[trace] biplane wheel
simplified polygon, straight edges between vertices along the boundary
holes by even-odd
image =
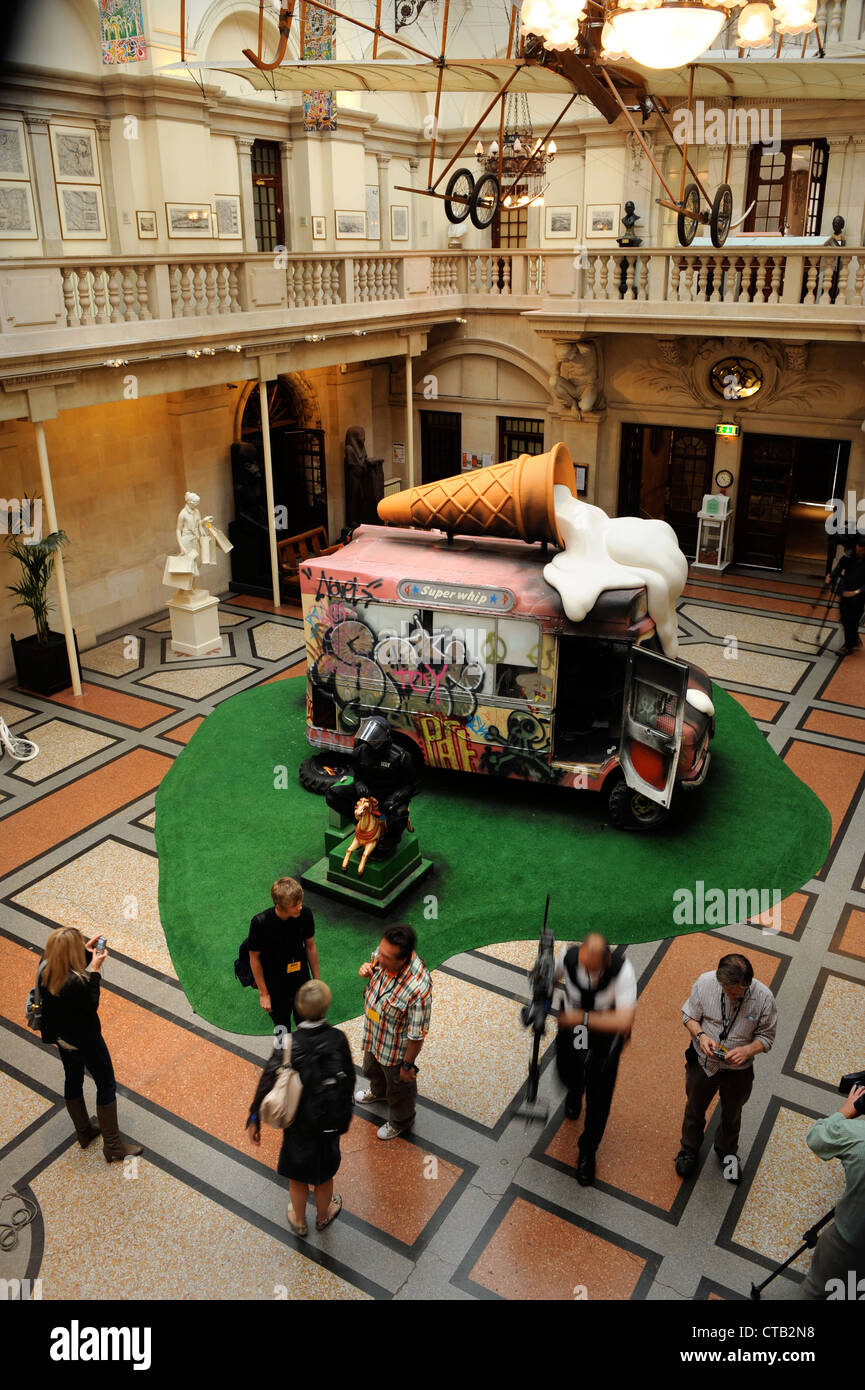
[[[730,230],[732,220],[733,198],[730,186],[725,183],[720,185],[714,197],[710,217],[710,233],[712,244],[717,248],[722,247],[725,243]]]
[[[497,177],[493,174],[485,174],[476,185],[470,211],[471,220],[474,226],[482,230],[490,226],[498,211],[500,200],[500,189]]]
[[[444,204],[446,215],[449,221],[456,224],[464,221],[469,215],[472,209],[475,192],[475,182],[473,174],[469,169],[461,168],[454,172],[447,185]]]
[[[700,193],[696,184],[691,183],[686,186],[682,202],[682,209],[677,216],[677,233],[679,241],[682,246],[689,246],[694,240],[699,222],[700,200]],[[694,214],[689,217],[688,213]]]

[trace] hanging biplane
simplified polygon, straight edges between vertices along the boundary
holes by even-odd
[[[181,1],[181,62],[163,70],[208,68],[246,78],[257,90],[406,92],[435,94],[426,188],[397,187],[401,191],[442,200],[447,219],[456,224],[469,218],[480,230],[490,226],[503,200],[507,205],[537,150],[546,143],[577,99],[587,99],[611,125],[623,114],[667,196],[656,201],[677,214],[677,235],[683,247],[691,244],[700,225],[708,226],[713,246],[721,248],[733,228],[741,225],[751,208],[733,223],[733,195],[729,183],[733,122],[728,123],[724,182],[710,195],[689,158],[687,139],[681,143],[682,161],[678,197],[670,186],[633,116],[640,112],[642,125],[653,112],[676,144],[668,118],[673,103],[686,98],[689,119],[684,129],[693,130],[695,99],[772,97],[776,101],[814,96],[823,99],[847,99],[865,94],[865,71],[839,61],[814,64],[781,61],[693,63],[686,69],[650,70],[601,57],[601,35],[607,7],[590,0],[588,16],[580,23],[574,50],[550,51],[538,35],[526,34],[515,44],[517,8],[512,6],[506,58],[452,58],[447,53],[450,0],[443,0],[440,52],[429,52],[381,27],[382,0],[375,0],[375,23],[368,24],[316,0],[314,8],[373,35],[372,57],[362,61],[285,60],[293,22],[303,33],[307,0],[282,0],[278,22],[279,40],[272,58],[264,56],[264,0],[259,0],[258,50],[242,49],[245,63],[225,62],[189,63],[185,57],[185,2]],[[502,188],[505,96],[518,92],[566,97],[564,108],[545,134],[532,146],[507,188]],[[441,172],[434,178],[438,121],[442,95],[452,93],[492,94],[491,100]],[[498,173],[485,173],[478,181],[469,167],[454,167],[499,101]],[[377,58],[380,40],[403,48],[407,55],[404,61]],[[823,46],[817,29],[818,56],[823,59]]]

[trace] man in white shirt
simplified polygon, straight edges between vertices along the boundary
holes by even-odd
[[[604,935],[590,932],[581,944],[561,948],[556,958],[556,979],[563,987],[565,1005],[558,1018],[556,1061],[558,1076],[567,1089],[565,1112],[569,1119],[579,1118],[584,1091],[586,1096],[586,1118],[579,1144],[577,1180],[582,1186],[592,1185],[595,1175],[595,1155],[605,1129],[611,1105],[622,1047],[633,1026],[637,993],[635,973],[621,946],[613,950]]]

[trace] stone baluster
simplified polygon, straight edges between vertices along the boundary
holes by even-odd
[[[380,258],[375,258],[371,263],[371,287],[372,293],[371,297],[374,302],[379,302],[385,297],[383,283],[383,265]]]
[[[207,314],[209,307],[207,279],[207,268],[201,263],[196,269],[196,306],[199,314]]]
[[[296,307],[296,290],[295,286],[296,262],[290,259],[286,265],[286,283],[287,305],[290,310]]]
[[[239,268],[238,263],[231,263],[228,268],[229,270],[229,312],[240,312],[242,307],[238,298],[239,287],[238,272]]]
[[[102,324],[109,322],[109,316],[106,309],[106,284],[107,272],[103,267],[93,272],[93,299],[95,307],[95,323]]]
[[[645,256],[639,256],[636,260],[636,298],[638,302],[643,302],[647,301],[648,295],[648,258]]]
[[[64,267],[62,271],[62,289],[68,327],[77,326],[78,321],[77,312],[76,292],[74,276],[74,271],[68,267]]]
[[[319,306],[323,303],[322,280],[322,264],[320,260],[316,259],[313,264],[312,291],[312,298],[313,306]]]
[[[119,323],[124,321],[124,316],[121,307],[123,284],[123,274],[120,268],[114,267],[108,275],[108,300],[110,311],[109,318],[111,323]]]
[[[815,290],[817,282],[819,270],[819,261],[815,258],[810,258],[810,263],[806,275],[805,294],[802,302],[805,304],[816,304]]]
[[[710,257],[710,267],[712,274],[712,286],[711,293],[707,295],[709,303],[721,303],[721,287],[723,279],[723,274],[724,256]],[[708,288],[708,276],[707,278],[707,290]]]
[[[863,290],[865,290],[865,257],[861,256],[857,256],[856,261],[856,271],[854,283],[853,303],[858,306],[865,303],[865,299],[863,299]]]
[[[216,265],[212,262],[206,267],[205,282],[206,311],[210,315],[216,314],[219,310],[217,290],[218,271]]]
[[[126,322],[133,322],[138,320],[138,315],[136,303],[136,278],[132,267],[128,266],[124,269],[122,285],[122,289],[124,305],[124,318]]]
[[[139,321],[152,321],[153,317],[149,304],[149,291],[147,277],[147,268],[140,264],[136,269],[136,285]]]
[[[190,278],[192,271],[190,266],[185,265],[179,268],[180,302],[180,316],[187,317],[194,313],[194,309],[191,305],[192,296]]]
[[[732,304],[738,302],[738,263],[736,258],[732,256],[729,259],[725,275],[723,302],[728,304]]]
[[[754,286],[754,290],[751,298],[751,302],[761,304],[765,303],[765,292],[767,272],[768,269],[766,256],[759,256],[756,261],[756,272]]]
[[[848,282],[850,270],[850,257],[842,257],[840,260],[840,265],[838,277],[837,291],[835,303],[843,306],[847,304]]]
[[[81,312],[80,321],[81,326],[90,325],[93,321],[91,310],[90,271],[88,267],[80,267],[78,271],[78,298]]]
[[[231,312],[229,283],[229,269],[227,264],[224,264],[219,267],[217,284],[218,312],[221,314],[227,314]]]
[[[609,258],[603,255],[599,257],[600,263],[600,278],[599,293],[598,297],[602,300],[608,300],[608,293],[609,263]]]
[[[508,256],[503,257],[502,272],[502,283],[500,289],[500,293],[504,296],[509,296],[512,292],[512,258]]]
[[[623,298],[630,301],[636,297],[636,292],[634,287],[635,277],[635,258],[631,256],[625,258],[626,264]]]
[[[828,42],[833,44],[839,42],[842,22],[843,10],[843,0],[833,0],[829,21],[828,34]]]
[[[770,291],[767,302],[771,304],[778,304],[782,285],[782,266],[779,258],[773,258],[774,262],[771,271]]]
[[[169,275],[170,297],[171,303],[172,317],[178,317],[182,315],[182,308],[181,273],[180,269],[176,264],[170,268]]]

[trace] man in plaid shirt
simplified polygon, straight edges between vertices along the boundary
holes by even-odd
[[[388,1120],[376,1133],[381,1140],[391,1139],[411,1129],[415,1118],[418,1067],[414,1064],[429,1027],[432,989],[430,975],[415,950],[416,934],[409,925],[397,925],[386,930],[371,960],[360,967],[358,975],[368,981],[364,998],[363,1071],[371,1086],[355,1092],[355,1102],[363,1106],[385,1099],[388,1106]]]

